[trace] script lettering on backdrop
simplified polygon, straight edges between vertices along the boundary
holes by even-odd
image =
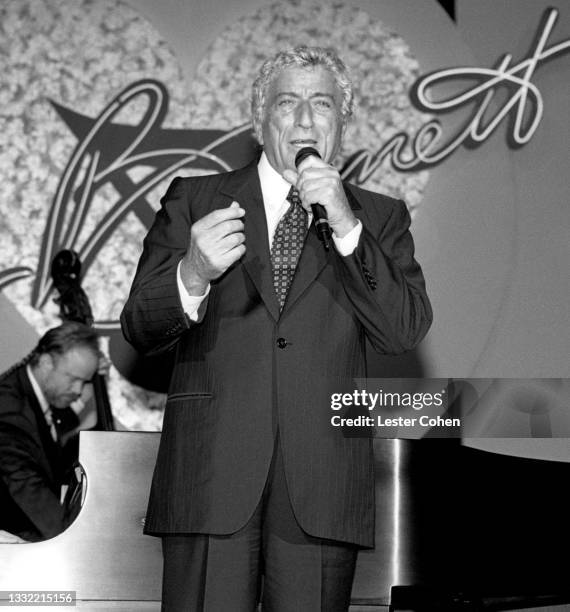
[[[537,68],[542,64],[570,51],[570,39],[545,47],[560,13],[553,8],[545,11],[528,55],[516,65],[511,66],[512,54],[505,54],[496,64],[494,68],[460,67],[439,70],[420,77],[411,88],[410,97],[415,106],[423,111],[438,114],[444,114],[471,105],[472,113],[457,132],[445,140],[441,123],[435,119],[425,123],[413,138],[404,132],[396,134],[376,152],[358,151],[352,155],[343,168],[344,175],[350,177],[353,182],[362,183],[378,170],[385,159],[389,158],[393,167],[400,172],[418,171],[440,164],[462,145],[471,149],[478,147],[490,137],[504,119],[509,121],[506,137],[509,148],[519,148],[528,143],[536,131],[543,115],[544,107],[541,93],[531,80]],[[465,81],[475,82],[473,86],[452,96],[438,100],[432,91],[436,86]],[[498,108],[493,117],[490,108],[500,87],[506,88],[507,98],[502,106],[495,101]]]
[[[248,124],[229,130],[170,129],[161,127],[168,108],[168,93],[161,83],[154,80],[142,80],[126,88],[94,120],[53,102],[53,107],[79,141],[62,176],[46,222],[32,293],[32,307],[42,309],[53,290],[49,267],[54,255],[64,248],[78,252],[86,272],[101,249],[128,213],[134,212],[146,227],[150,227],[155,213],[144,196],[158,184],[180,168],[196,168],[213,172],[229,170],[243,166],[253,158],[256,146]],[[343,178],[363,185],[387,158],[396,170],[404,172],[417,171],[440,164],[462,145],[471,148],[479,146],[493,133],[504,119],[508,119],[507,142],[512,149],[526,145],[536,131],[544,111],[543,96],[531,80],[538,66],[570,51],[570,39],[546,47],[559,13],[556,9],[548,9],[544,14],[528,56],[511,67],[512,54],[505,54],[492,69],[465,67],[444,69],[420,77],[409,92],[412,100],[421,111],[443,114],[471,105],[472,113],[458,132],[445,140],[441,123],[435,119],[425,123],[413,138],[405,133],[396,134],[376,152],[358,151],[350,156],[341,171]],[[89,237],[79,246],[78,239],[98,189],[110,183],[120,196],[117,202],[104,214]],[[114,124],[113,119],[128,105],[140,97],[147,97],[147,109],[137,126]],[[475,84],[454,96],[438,100],[429,94],[438,85],[467,79]],[[0,288],[35,274],[31,268],[20,266],[0,272]],[[500,85],[511,95],[492,117],[491,104]],[[127,172],[140,165],[153,168],[140,182],[134,182]],[[118,321],[96,321],[98,329],[111,332],[119,328]]]

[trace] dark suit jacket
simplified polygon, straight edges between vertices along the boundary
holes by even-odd
[[[267,228],[257,168],[255,164],[230,173],[190,179],[175,179],[162,201],[162,207],[144,243],[144,249],[129,298],[121,317],[125,337],[143,354],[173,349],[176,353],[146,523],[146,533],[163,534],[194,532],[228,534],[242,527],[254,511],[266,481],[278,427],[291,502],[300,525],[309,535],[372,546],[374,529],[374,489],[371,439],[346,436],[331,426],[330,393],[354,390],[354,377],[366,377],[365,336],[382,353],[400,353],[417,345],[431,323],[431,311],[420,268],[414,260],[408,213],[404,203],[347,185],[346,193],[364,228],[355,254],[342,258],[333,248],[326,254],[311,225],[285,306],[280,314],[272,283]],[[236,199],[245,210],[246,255],[212,284],[203,321],[191,323],[181,309],[176,280],[177,265],[187,249],[192,222],[215,209],[227,206]]]
[[[48,426],[23,365],[11,370],[0,378],[0,528],[30,541],[36,541],[54,537],[66,528],[68,521],[64,507],[60,503],[60,491],[69,467],[69,461],[57,443],[52,438]]]

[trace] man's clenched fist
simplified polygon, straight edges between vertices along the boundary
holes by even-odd
[[[235,262],[245,254],[245,243],[244,224],[242,220],[246,211],[240,207],[237,201],[233,201],[229,207],[213,211],[194,223],[191,229],[189,247],[182,261],[180,271],[182,280],[189,295],[199,296],[205,293],[209,283],[219,277]]]

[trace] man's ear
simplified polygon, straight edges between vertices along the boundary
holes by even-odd
[[[263,128],[262,121],[258,121],[255,117],[252,120],[252,131],[254,136],[261,146],[263,146]]]
[[[38,365],[39,369],[43,372],[50,373],[54,368],[54,359],[52,355],[48,353],[44,353],[39,356]]]

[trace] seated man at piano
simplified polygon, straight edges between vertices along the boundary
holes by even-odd
[[[80,415],[90,391],[90,382],[100,367],[100,353],[97,332],[89,326],[75,322],[66,322],[46,332],[29,355],[0,376],[0,533],[5,541],[38,541],[51,538],[62,532],[74,518],[72,509],[62,502],[67,484],[72,481],[74,464],[77,458],[77,431],[90,425],[81,423]]]

